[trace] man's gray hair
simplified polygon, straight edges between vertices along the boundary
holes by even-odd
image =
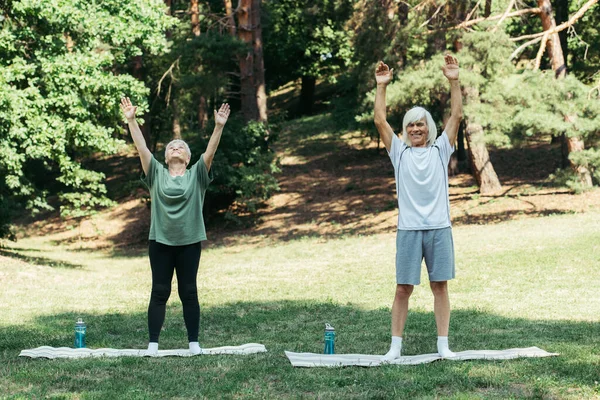
[[[187,143],[184,141],[180,139],[175,139],[170,142],[169,142],[165,148],[165,161],[167,157],[167,153],[169,149],[169,148],[177,144],[182,144],[184,147],[187,153],[189,158],[191,158],[191,151]]]
[[[431,146],[437,138],[437,128],[435,122],[432,117],[430,113],[425,109],[421,107],[414,107],[407,112],[404,116],[403,120],[402,139],[408,146],[411,146],[411,142],[407,135],[406,128],[409,124],[420,120],[425,117],[427,125],[429,131],[427,141],[427,146]]]

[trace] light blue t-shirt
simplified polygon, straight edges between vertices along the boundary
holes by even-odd
[[[398,217],[398,230],[424,230],[445,228],[451,226],[449,206],[448,181],[448,164],[454,148],[449,142],[448,137],[445,131],[437,138],[432,146],[424,147],[410,147],[394,134],[390,150],[388,153],[394,167],[399,212]]]

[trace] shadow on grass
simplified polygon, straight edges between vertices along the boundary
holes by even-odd
[[[508,318],[477,310],[457,310],[453,312],[451,326],[451,347],[456,351],[471,349],[500,349],[535,346],[562,354],[558,357],[499,361],[438,362],[417,366],[386,366],[376,368],[293,369],[284,354],[285,350],[300,352],[322,352],[324,323],[328,322],[336,327],[336,353],[384,354],[388,347],[390,311],[386,309],[367,310],[351,305],[295,301],[274,302],[241,302],[202,310],[200,343],[205,347],[262,342],[269,352],[246,356],[218,356],[145,359],[137,358],[66,360],[33,360],[17,357],[20,350],[44,345],[72,347],[74,321],[81,316],[88,324],[88,348],[144,348],[146,344],[146,313],[142,311],[125,314],[85,314],[65,313],[38,317],[29,325],[4,326],[0,328],[1,367],[0,382],[21,395],[46,396],[58,391],[107,398],[116,395],[121,398],[166,397],[191,398],[201,397],[302,398],[401,398],[478,395],[485,390],[485,398],[530,397],[547,397],[576,386],[585,393],[597,391],[599,346],[596,335],[600,327],[599,322],[553,321],[536,321],[517,318]],[[436,332],[432,313],[414,311],[409,313],[404,340],[404,355],[435,352]],[[161,349],[186,347],[186,334],[179,304],[170,304],[161,340]]]
[[[453,218],[453,225],[480,225],[498,223],[508,221],[523,216],[541,217],[545,216],[574,214],[577,212],[563,209],[545,209],[541,210],[537,209],[533,209],[529,210],[507,210],[493,213],[491,212],[484,214],[466,214]]]
[[[39,249],[13,248],[9,250],[5,248],[0,248],[0,255],[24,261],[31,264],[36,265],[46,266],[54,268],[65,268],[72,269],[83,268],[83,265],[71,263],[67,261],[61,260],[54,260],[49,258],[37,256],[32,256],[26,255],[19,253],[19,251],[30,252],[39,252]]]

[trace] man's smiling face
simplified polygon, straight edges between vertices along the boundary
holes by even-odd
[[[406,130],[407,136],[411,143],[411,147],[426,147],[429,131],[426,121],[425,116],[421,119],[410,123],[406,126]]]

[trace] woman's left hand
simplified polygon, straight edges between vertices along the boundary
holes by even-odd
[[[217,126],[224,126],[226,123],[228,119],[230,112],[230,107],[227,103],[223,103],[220,108],[218,112],[215,109],[214,112],[215,122]]]

